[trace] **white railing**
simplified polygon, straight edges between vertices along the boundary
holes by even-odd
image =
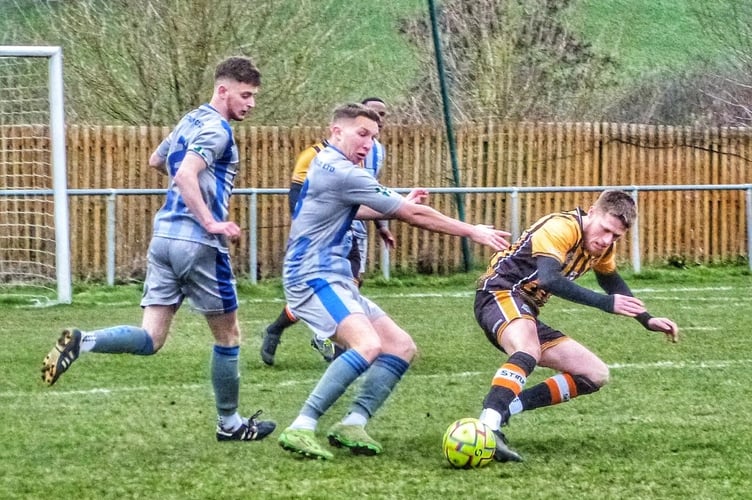
[[[715,185],[672,185],[594,186],[522,187],[499,187],[427,188],[433,194],[450,193],[474,194],[495,193],[507,193],[511,195],[511,219],[510,230],[513,240],[521,234],[521,215],[519,194],[528,193],[569,192],[598,192],[608,189],[618,189],[630,193],[637,203],[639,192],[658,191],[745,191],[745,208],[748,268],[752,271],[752,184],[717,184]],[[107,255],[106,277],[108,285],[113,285],[115,281],[116,221],[116,205],[118,196],[166,194],[166,189],[68,189],[68,196],[107,196],[106,249]],[[248,207],[249,231],[249,273],[251,281],[254,285],[257,281],[255,270],[258,263],[258,196],[263,195],[287,195],[288,188],[245,188],[233,190],[233,196],[250,196]],[[635,272],[640,272],[641,268],[639,231],[630,231],[631,243],[632,267]],[[0,196],[53,195],[53,190],[0,190]],[[389,278],[389,253],[385,251],[381,255],[382,268],[385,278]],[[393,190],[404,194],[410,192],[409,188],[397,188]],[[634,228],[639,224],[635,220]]]

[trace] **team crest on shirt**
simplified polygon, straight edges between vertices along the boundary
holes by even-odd
[[[390,189],[383,186],[379,186],[376,188],[376,192],[381,194],[387,197],[390,197],[392,192],[391,191]]]

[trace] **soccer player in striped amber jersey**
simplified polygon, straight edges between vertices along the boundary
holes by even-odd
[[[603,192],[588,210],[579,209],[544,216],[527,229],[512,246],[493,255],[487,270],[478,280],[474,309],[476,318],[491,343],[509,356],[493,376],[490,390],[484,400],[480,420],[491,428],[497,436],[497,449],[495,457],[498,461],[521,461],[520,455],[508,447],[506,439],[500,429],[512,415],[524,411],[565,402],[575,397],[596,392],[609,381],[609,368],[599,357],[584,346],[563,333],[538,320],[539,310],[552,295],[608,312],[634,318],[648,330],[662,332],[674,342],[678,342],[678,327],[671,319],[650,316],[641,300],[634,297],[627,285],[617,272],[615,260],[615,242],[623,236],[636,219],[636,204],[626,192],[610,190]],[[557,374],[530,388],[524,389],[527,378],[537,365],[557,370]],[[574,280],[590,269],[594,272],[599,285],[606,293],[599,293],[575,284]]]

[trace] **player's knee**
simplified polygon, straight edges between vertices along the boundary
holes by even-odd
[[[610,378],[610,373],[608,368],[605,364],[595,369],[591,370],[585,375],[578,375],[574,377],[575,381],[577,385],[579,394],[589,394],[597,391],[608,383]]]
[[[358,342],[350,344],[349,348],[356,350],[363,357],[371,362],[378,357],[378,355],[382,353],[383,347],[377,336],[376,338],[362,339],[358,339]]]
[[[417,352],[417,346],[412,338],[408,336],[408,337],[399,343],[398,349],[397,356],[405,360],[410,361],[413,359]]]
[[[610,371],[607,365],[603,363],[599,366],[597,368],[594,372],[591,379],[599,388],[604,386],[609,383],[610,379]]]
[[[155,335],[151,333],[153,332],[146,331],[143,344],[135,353],[141,355],[150,355],[155,354],[163,347],[165,343],[166,335]]]
[[[403,330],[399,330],[399,334],[389,336],[387,341],[383,343],[383,351],[394,355],[408,361],[412,360],[417,351],[417,347],[411,336]]]

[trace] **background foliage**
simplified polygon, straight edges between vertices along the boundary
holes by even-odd
[[[342,0],[259,0],[254,2],[161,0],[13,0],[0,4],[0,44],[61,44],[65,48],[68,119],[84,122],[170,125],[187,109],[207,99],[214,61],[232,52],[254,56],[262,70],[265,83],[253,123],[272,124],[323,124],[334,104],[378,94],[393,103],[396,117],[410,122],[438,120],[440,107],[427,6],[424,0],[373,0],[365,3]],[[614,121],[664,124],[747,125],[752,118],[748,105],[752,83],[752,3],[730,0],[483,0],[473,2],[437,1],[454,114],[460,121],[493,117],[505,120]]]

